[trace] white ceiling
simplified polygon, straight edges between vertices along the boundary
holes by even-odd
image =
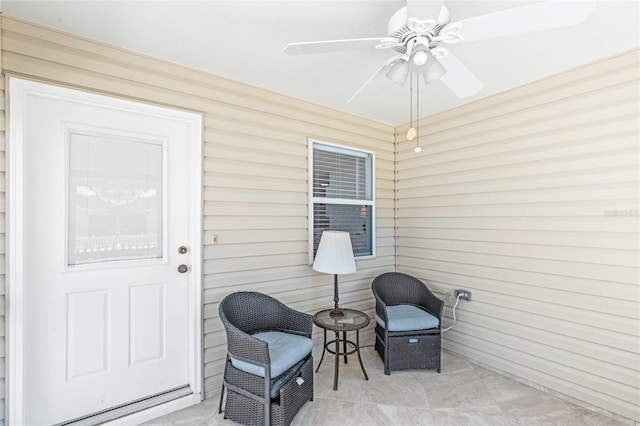
[[[2,12],[130,50],[140,52],[232,79],[392,125],[409,122],[409,84],[403,87],[383,78],[376,90],[365,92],[350,104],[345,103],[360,87],[393,53],[388,50],[366,50],[294,56],[285,55],[283,48],[288,42],[386,36],[387,21],[394,12],[405,5],[404,1],[161,1],[61,1],[3,0],[0,4]],[[601,0],[585,22],[577,26],[448,46],[450,50],[484,83],[484,90],[470,98],[460,100],[438,80],[420,90],[420,113],[423,117],[636,47],[640,45],[639,2],[635,0]],[[532,3],[528,1],[456,1],[446,0],[453,21]]]

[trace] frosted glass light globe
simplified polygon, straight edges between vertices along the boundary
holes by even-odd
[[[424,51],[419,51],[412,55],[412,60],[414,64],[415,65],[419,67],[425,65],[428,59],[428,54]]]

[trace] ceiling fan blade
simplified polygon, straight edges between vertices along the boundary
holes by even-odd
[[[425,21],[426,20],[437,20],[444,2],[443,0],[406,0],[407,6],[407,19],[413,19]]]
[[[443,47],[439,47],[431,50],[435,57],[445,69],[446,73],[439,79],[460,98],[465,98],[473,95],[477,93],[483,88],[483,84],[473,75],[465,65],[461,62],[447,49]]]
[[[595,7],[596,1],[592,0],[569,1],[563,0],[547,0],[547,1],[510,9],[453,22],[445,26],[440,33],[441,38],[446,42],[453,43],[464,41],[474,41],[504,36],[512,34],[517,34],[575,25],[581,23],[591,14]]]
[[[386,61],[366,82],[351,96],[347,102],[347,104],[351,103],[355,99],[357,98],[364,89],[368,87],[374,82],[378,80],[379,76],[385,72],[391,66],[398,60],[404,56],[402,55],[395,55]]]
[[[367,38],[353,39],[335,40],[289,43],[283,50],[290,55],[307,54],[311,54],[350,50],[373,48],[391,48],[398,44],[396,38],[386,37],[379,37],[375,38]]]

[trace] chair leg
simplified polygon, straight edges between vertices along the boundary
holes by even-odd
[[[390,375],[389,358],[389,339],[387,330],[385,329],[384,333],[385,335],[384,342],[384,346],[383,350],[384,354],[384,374],[386,375]]]
[[[270,370],[270,366],[268,363],[265,368],[264,375],[264,398],[263,402],[264,406],[264,426],[270,426],[271,422],[271,385],[270,376],[271,378]]]
[[[441,346],[441,331],[439,331],[438,336],[438,340],[437,342],[439,350],[438,349],[437,358],[437,367],[436,369],[438,374],[441,372],[441,355],[442,351]]]
[[[224,368],[222,384],[220,396],[219,409],[218,413],[222,413],[222,409],[223,401],[225,386],[224,382],[226,375],[227,370],[227,366],[229,362],[229,356],[227,353],[225,364],[225,368]],[[226,420],[226,411],[224,417]]]
[[[221,390],[220,398],[219,407],[218,413],[222,413],[222,409],[224,393],[225,387],[223,382]]]

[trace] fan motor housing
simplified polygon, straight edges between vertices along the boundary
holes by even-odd
[[[406,54],[409,42],[417,37],[422,36],[427,37],[429,41],[429,49],[433,48],[438,46],[439,42],[433,39],[437,37],[444,26],[449,23],[449,10],[443,5],[437,20],[430,20],[434,26],[428,26],[429,21],[424,21],[428,29],[425,31],[418,32],[407,24],[407,7],[405,6],[394,13],[388,21],[388,35],[398,40],[399,45],[395,46],[394,50],[402,54]]]

